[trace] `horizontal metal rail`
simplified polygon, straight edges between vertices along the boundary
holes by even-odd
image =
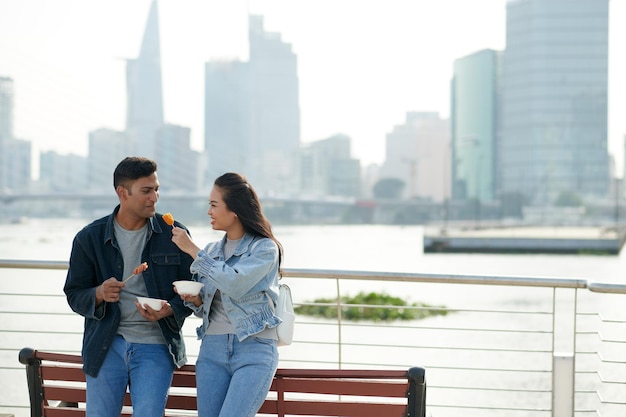
[[[282,275],[286,277],[351,280],[371,280],[378,281],[382,279],[386,281],[441,283],[451,284],[484,285],[515,286],[557,288],[588,288],[588,280],[578,279],[546,277],[487,276],[469,275],[437,274],[405,273],[395,272],[359,271],[289,268],[283,268]],[[62,270],[66,270],[69,266],[68,262],[61,261],[0,259],[0,268]],[[596,291],[620,293],[626,293],[626,285],[612,284],[595,284]]]

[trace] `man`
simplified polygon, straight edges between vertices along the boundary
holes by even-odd
[[[191,279],[190,266],[193,260],[172,242],[171,229],[156,212],[159,190],[156,162],[142,157],[127,157],[119,163],[114,172],[114,186],[120,203],[111,214],[96,220],[81,230],[74,238],[64,290],[70,307],[85,318],[82,353],[87,385],[87,417],[119,417],[123,406],[123,399],[128,386],[130,392],[134,417],[153,417],[163,415],[166,400],[174,369],[185,364],[186,359],[182,328],[185,319],[191,312],[173,290],[173,281]],[[156,310],[147,305],[140,305],[137,301],[138,295],[161,299],[161,308]],[[134,276],[132,272],[143,263],[147,262],[147,269]],[[186,229],[181,223],[175,225]]]

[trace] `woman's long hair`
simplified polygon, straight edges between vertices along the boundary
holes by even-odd
[[[259,199],[254,189],[241,174],[228,172],[222,175],[215,180],[214,185],[222,191],[222,197],[228,209],[236,214],[246,232],[256,236],[260,236],[272,239],[276,244],[279,250],[279,271],[282,260],[283,252],[282,246],[273,234],[270,222],[265,216],[262,211]]]

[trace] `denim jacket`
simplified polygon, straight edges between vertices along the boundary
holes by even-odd
[[[198,338],[202,339],[209,325],[209,311],[215,292],[219,289],[227,316],[235,328],[237,337],[241,341],[250,336],[261,332],[266,326],[270,328],[276,327],[281,321],[274,313],[278,292],[278,248],[275,242],[268,238],[259,238],[246,233],[239,243],[232,256],[225,260],[223,251],[226,240],[226,236],[220,241],[208,244],[204,250],[200,250],[191,267],[191,271],[204,286],[201,292],[203,303],[197,308],[190,303],[186,303],[204,322],[197,329]]]
[[[96,220],[82,229],[74,238],[64,290],[68,303],[73,311],[85,317],[82,352],[83,360],[83,371],[87,374],[96,377],[117,332],[121,314],[118,303],[103,302],[96,308],[96,287],[111,277],[123,280],[123,258],[113,231],[114,217],[119,209],[118,205],[112,214]],[[190,266],[193,259],[182,251],[173,243],[167,226],[159,213],[148,220],[148,237],[142,255],[142,262],[148,262],[148,269],[142,273],[149,296],[167,300],[175,314],[157,321],[169,349],[174,364],[179,367],[186,363],[186,356],[182,328],[185,319],[191,312],[173,290],[174,280],[191,280]],[[176,226],[185,228],[182,224],[176,223]]]

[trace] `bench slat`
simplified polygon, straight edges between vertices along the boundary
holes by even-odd
[[[313,369],[291,368],[282,368],[277,370],[276,375],[278,377],[316,378],[344,378],[348,375],[353,379],[357,379],[361,378],[368,379],[399,379],[406,380],[406,371],[402,370],[374,370],[352,369]]]
[[[44,415],[47,417],[85,417],[85,409],[74,408],[66,407],[57,407],[45,406],[44,409]]]
[[[292,401],[287,400],[282,404],[285,415],[324,416],[359,417],[401,417],[405,415],[406,409],[406,404],[388,404],[372,403],[305,401],[304,400]],[[261,414],[278,414],[278,407],[279,405],[277,400],[266,400],[259,412]]]
[[[46,384],[44,386],[44,400],[48,402],[51,401],[63,401],[67,403],[75,402],[78,403],[86,403],[86,387],[84,384],[80,386],[65,386]],[[131,404],[130,395],[127,393],[124,399],[124,406],[130,406]]]
[[[392,397],[401,398],[406,397],[407,387],[406,376],[403,382],[384,382],[357,380],[325,379],[278,378],[273,381],[270,391],[295,392],[303,393],[320,394],[355,395],[362,396],[385,397]]]
[[[191,410],[197,410],[197,400],[195,396],[190,395],[174,394],[170,394],[166,404],[166,408],[170,409]]]
[[[57,380],[79,382],[85,382],[86,380],[85,375],[80,367],[76,367],[60,365],[54,365],[45,363],[40,366],[40,372],[44,380]]]
[[[34,350],[34,356],[39,359],[43,361],[52,361],[56,362],[69,363],[82,364],[82,358],[80,355],[66,354],[50,352],[46,352]]]
[[[52,385],[46,384],[44,390],[45,388],[45,400],[48,401],[81,402],[84,403],[86,400],[86,395],[85,386],[72,387]]]
[[[173,377],[171,387],[196,388],[195,370],[187,368],[187,370],[180,369],[175,371]]]
[[[47,417],[85,417],[86,410],[83,408],[57,407],[44,407],[44,415]],[[132,412],[122,412],[121,417],[132,417]]]

